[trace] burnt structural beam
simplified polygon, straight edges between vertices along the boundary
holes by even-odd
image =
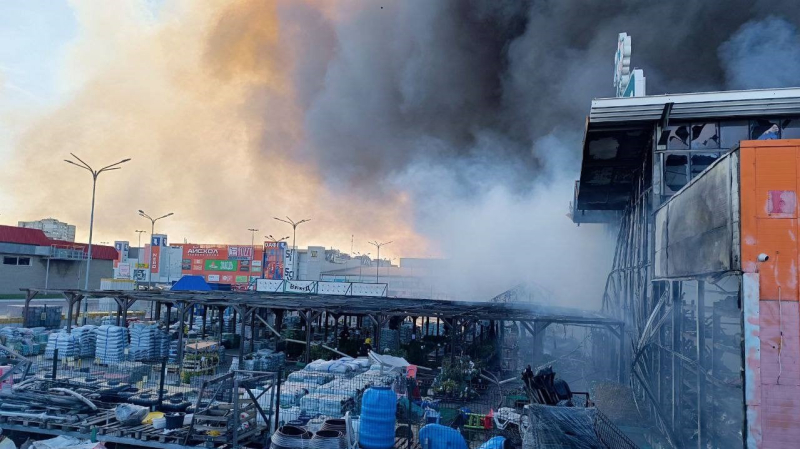
[[[305,344],[306,342],[305,353],[305,363],[310,363],[311,359],[311,355],[310,352],[311,348],[312,328],[312,323],[319,317],[321,312],[316,311],[312,310],[308,310],[304,311],[298,311],[298,312],[305,322],[306,330],[305,328],[306,333]]]
[[[38,291],[27,290],[25,293],[26,296],[24,304],[23,313],[23,327],[33,327],[29,321],[29,314],[30,302],[38,295]]]
[[[63,294],[67,303],[68,307],[67,316],[67,321],[66,325],[67,333],[71,333],[71,329],[72,325],[74,305],[79,302],[83,297],[81,294],[72,292],[64,292]]]
[[[704,414],[705,410],[706,381],[705,376],[706,371],[704,362],[705,336],[705,281],[697,281],[696,324],[696,343],[697,371],[696,375],[697,389],[697,445],[698,449],[706,448],[706,435]]]

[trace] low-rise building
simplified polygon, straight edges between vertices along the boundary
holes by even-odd
[[[42,230],[0,225],[0,294],[20,294],[20,288],[78,289],[84,287],[87,262],[88,244],[79,243],[49,238]],[[117,257],[117,252],[113,246],[93,245],[89,284],[89,289],[100,289],[100,278],[110,278],[113,274],[113,262]]]

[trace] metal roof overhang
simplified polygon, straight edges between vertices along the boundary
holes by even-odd
[[[390,316],[422,316],[482,320],[537,321],[584,325],[620,325],[620,321],[595,312],[531,303],[505,303],[457,301],[426,299],[284,293],[211,291],[207,292],[177,292],[156,290],[142,291],[104,291],[21,289],[29,293],[58,293],[92,298],[107,297],[125,298],[138,301],[154,301],[166,304],[176,304],[180,302],[217,307],[241,306],[296,311],[307,310],[326,311],[332,314],[366,315],[379,314]]]
[[[621,211],[628,204],[632,190],[632,182],[642,169],[645,158],[652,149],[652,140],[657,122],[661,120],[667,104],[671,104],[669,115],[670,121],[685,121],[697,119],[709,119],[759,117],[800,116],[800,88],[714,92],[618,98],[601,98],[592,101],[590,114],[587,120],[583,146],[583,158],[579,183],[577,187],[572,214],[576,222],[589,211]]]

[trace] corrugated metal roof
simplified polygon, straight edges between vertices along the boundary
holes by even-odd
[[[670,120],[685,120],[697,118],[710,118],[795,115],[800,115],[800,88],[716,92],[619,98],[603,98],[592,100],[589,123],[657,121],[661,116],[665,104],[674,103],[670,115]]]
[[[17,227],[13,226],[0,225],[0,242],[26,245],[51,247],[56,246],[60,248],[70,248],[83,249],[84,253],[88,250],[88,244],[80,243],[51,239],[46,236],[42,230]],[[97,245],[92,245],[92,258],[100,260],[113,260],[117,258],[117,251],[113,246]]]

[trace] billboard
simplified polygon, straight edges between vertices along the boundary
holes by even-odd
[[[265,242],[263,252],[263,278],[274,280],[293,279],[294,275],[291,262],[292,255],[285,242]]]
[[[117,259],[113,262],[114,267],[118,267],[122,263],[127,263],[129,255],[129,241],[115,241],[114,244],[116,250],[118,254]]]
[[[161,257],[161,247],[168,247],[167,239],[167,235],[159,234],[155,234],[151,236],[150,255],[150,272],[155,274],[159,272]]]
[[[184,244],[182,252],[181,271],[183,275],[196,275],[203,276],[208,283],[235,284],[247,285],[250,279],[261,277],[261,267],[263,255],[263,249],[242,245]]]

